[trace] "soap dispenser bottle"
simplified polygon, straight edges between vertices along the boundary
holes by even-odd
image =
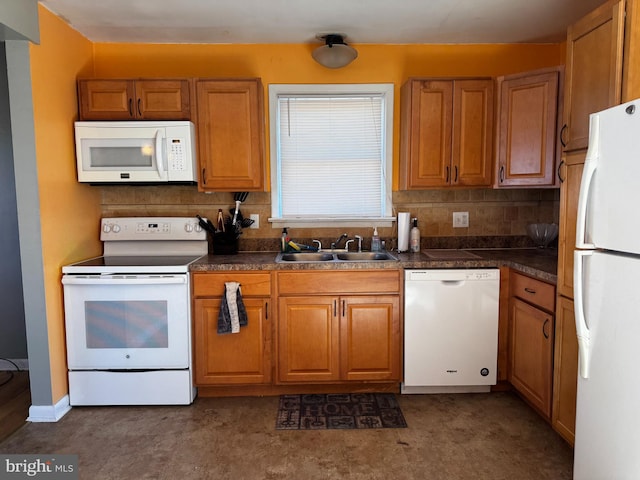
[[[380,238],[378,234],[377,227],[375,227],[374,230],[372,239],[371,244],[371,250],[374,252],[381,251],[381,242]]]
[[[287,228],[283,228],[281,238],[281,252],[285,252],[287,251],[287,247],[289,240],[288,232]]]
[[[410,250],[412,253],[416,253],[420,252],[420,231],[417,225],[417,218],[413,218],[413,226],[410,232]]]

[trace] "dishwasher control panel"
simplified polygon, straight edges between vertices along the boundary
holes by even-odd
[[[499,279],[499,269],[481,269],[475,270],[471,269],[425,269],[415,270],[407,269],[405,272],[405,280],[410,281],[478,281]]]

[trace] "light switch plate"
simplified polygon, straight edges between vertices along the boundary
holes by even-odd
[[[250,214],[250,219],[253,220],[254,220],[254,222],[250,227],[250,229],[258,229],[259,227],[259,214]]]
[[[465,228],[469,227],[469,213],[467,212],[453,212],[453,227],[456,228]]]

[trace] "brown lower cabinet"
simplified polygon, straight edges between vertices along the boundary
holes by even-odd
[[[277,383],[304,382],[401,381],[400,357],[401,347],[400,306],[400,271],[328,271],[278,272],[278,289]]]
[[[399,299],[397,295],[378,295],[374,296],[299,296],[280,298],[279,303],[278,330],[278,380],[282,382],[293,382],[399,380],[399,352],[400,348],[399,327]]]
[[[271,285],[269,273],[242,273],[227,272],[223,273],[194,273],[193,278],[194,353],[195,375],[196,386],[209,386],[249,384],[271,384],[271,325],[270,296]],[[233,334],[217,334],[218,315],[225,288],[225,282],[239,282],[248,319],[247,326],[241,327],[240,332]]]
[[[578,345],[577,341],[573,300],[559,296],[556,314],[555,345],[552,421],[553,428],[566,440],[573,446],[575,439],[575,425],[578,367]]]
[[[510,277],[510,291],[509,310],[510,334],[509,381],[524,399],[547,419],[551,420],[553,376],[554,334],[554,299],[555,289],[551,285],[512,271]]]

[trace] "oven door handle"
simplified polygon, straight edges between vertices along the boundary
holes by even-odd
[[[114,285],[156,285],[161,284],[165,285],[170,284],[183,285],[187,283],[187,276],[161,276],[133,277],[127,278],[119,276],[95,276],[91,277],[85,276],[64,275],[62,279],[63,285],[103,285],[107,286]]]

